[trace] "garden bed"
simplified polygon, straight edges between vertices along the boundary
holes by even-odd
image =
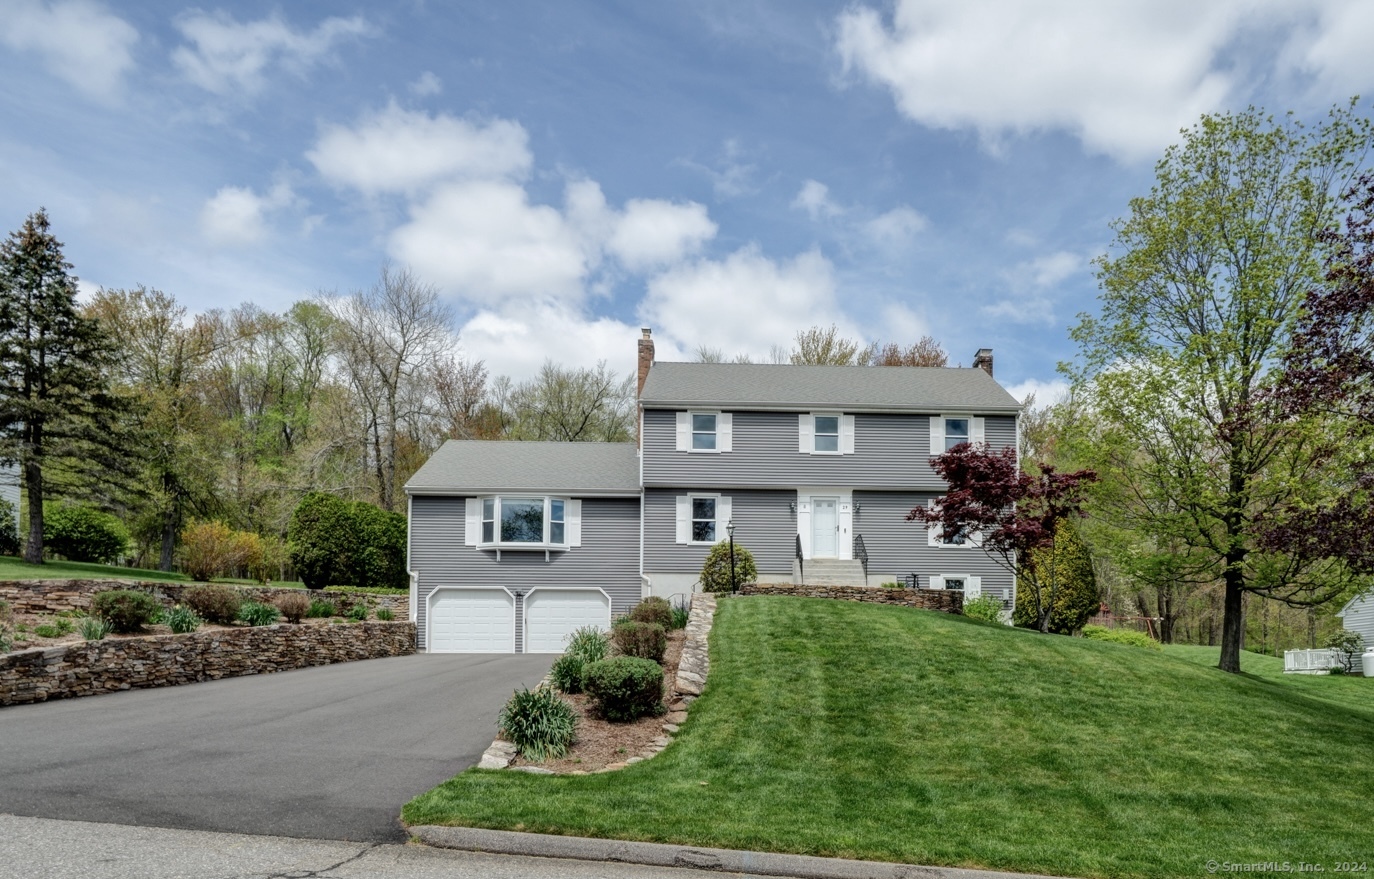
[[[664,725],[673,717],[676,695],[673,685],[682,656],[685,633],[682,629],[668,634],[668,646],[662,663],[665,680],[665,700],[670,706],[670,716],[644,717],[629,723],[610,723],[591,714],[589,697],[584,694],[562,694],[562,698],[571,703],[578,717],[576,742],[564,758],[539,762],[517,757],[511,767],[535,766],[561,774],[579,774],[600,770],[641,754],[651,747],[655,739],[665,736]]]

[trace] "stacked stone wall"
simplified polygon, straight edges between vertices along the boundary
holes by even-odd
[[[185,591],[200,584],[181,582],[143,581],[108,579],[49,580],[0,581],[0,599],[8,602],[13,613],[34,614],[49,614],[71,610],[89,610],[91,597],[94,593],[115,589],[135,589],[150,592],[168,608],[180,602]],[[397,619],[409,619],[409,597],[407,593],[383,594],[331,590],[315,591],[277,587],[228,584],[239,590],[246,599],[271,603],[285,594],[305,594],[312,598],[320,597],[332,601],[344,615],[357,604],[363,604],[371,611],[381,608],[391,609]]]
[[[962,614],[963,593],[955,590],[891,589],[873,587],[777,584],[760,583],[741,586],[740,595],[782,595],[855,601],[904,606],[955,614]]]
[[[109,639],[30,649],[0,656],[0,706],[101,694],[121,690],[170,686],[214,679],[359,660],[413,654],[417,632],[412,622],[368,622],[352,624],[296,625],[284,624],[247,628],[210,629],[184,634]]]

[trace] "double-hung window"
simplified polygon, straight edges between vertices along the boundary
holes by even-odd
[[[855,416],[833,412],[799,413],[799,438],[798,451],[803,454],[820,455],[847,455],[855,453]]]
[[[691,502],[691,542],[699,542],[712,543],[716,542],[717,514],[717,499],[713,497],[692,497]]]
[[[691,413],[691,450],[696,451],[716,451],[718,447],[717,438],[717,415],[713,413]]]
[[[945,452],[962,443],[970,442],[970,420],[966,418],[944,418]]]
[[[726,538],[726,525],[731,521],[732,499],[726,495],[692,493],[676,496],[676,517],[675,540],[678,544],[710,545]]]
[[[814,451],[820,453],[840,453],[840,415],[815,415],[814,420]]]

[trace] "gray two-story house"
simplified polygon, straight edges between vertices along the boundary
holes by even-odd
[[[922,587],[1013,597],[1014,579],[978,548],[976,535],[944,539],[938,530],[905,520],[910,509],[928,504],[945,490],[929,459],[962,442],[1016,447],[1020,405],[993,379],[991,351],[980,350],[973,368],[884,368],[655,362],[650,332],[639,342],[639,442],[620,444],[449,441],[409,481],[411,613],[418,625],[421,649],[437,652],[561,652],[568,633],[582,625],[604,626],[646,595],[685,596],[695,590],[706,553],[733,528],[733,540],[753,553],[761,581],[869,584],[913,579]]]

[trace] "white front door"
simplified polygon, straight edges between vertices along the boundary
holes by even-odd
[[[812,558],[835,558],[837,554],[837,535],[838,529],[837,498],[812,498],[812,521],[813,525]]]

